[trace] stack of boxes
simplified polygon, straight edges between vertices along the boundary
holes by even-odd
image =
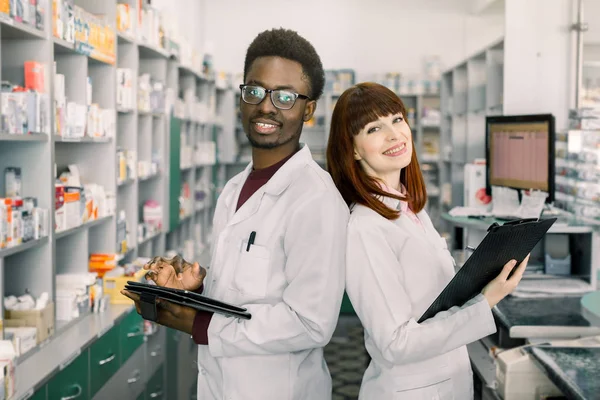
[[[69,170],[61,174],[55,185],[55,231],[58,232],[77,227],[89,221],[91,221],[111,215],[115,214],[115,197],[106,193],[103,187],[97,184],[88,184],[82,185],[79,175],[78,168],[74,165],[70,165]]]
[[[73,139],[80,139],[84,137],[97,138],[111,138],[116,136],[116,115],[114,109],[101,109],[98,104],[92,102],[92,84],[91,80],[88,76],[86,103],[82,105],[68,100],[66,96],[65,76],[56,72],[55,76],[54,99],[55,111],[56,115],[55,120],[55,134],[64,138]]]
[[[37,29],[43,31],[44,29],[45,1],[41,0],[0,0],[0,18],[7,19],[11,19],[17,22],[24,23],[36,28]]]
[[[164,83],[153,80],[149,74],[144,74],[138,77],[138,97],[137,95],[138,110],[144,112],[161,113],[165,113],[166,99],[166,89]]]
[[[53,14],[53,36],[75,44],[75,50],[83,54],[106,63],[114,65],[116,58],[116,36],[113,24],[109,23],[106,18],[94,15],[79,7],[74,4],[74,0],[53,0],[52,6]]]
[[[125,36],[133,38],[135,31],[135,10],[131,5],[127,4],[117,4],[117,31]]]
[[[135,109],[136,104],[135,103],[136,100],[133,83],[133,70],[128,68],[117,68],[117,107],[124,110],[131,110]]]
[[[25,87],[14,85],[9,82],[3,81],[1,86],[2,130],[5,133],[17,135],[36,133],[47,133],[50,129],[49,99],[45,91],[45,69],[43,64],[33,61],[28,61],[24,63]]]
[[[120,184],[130,179],[136,179],[136,166],[137,154],[135,151],[129,150],[117,149],[117,183]]]
[[[26,242],[48,236],[48,229],[49,217],[47,209],[38,208],[36,197],[22,197],[22,188],[21,167],[8,167],[5,171],[5,197],[0,199],[0,249],[17,246]]]

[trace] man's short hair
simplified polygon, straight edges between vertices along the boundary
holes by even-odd
[[[319,56],[311,43],[302,37],[297,32],[290,30],[281,28],[264,31],[257,36],[250,45],[247,51],[244,66],[244,81],[253,62],[260,57],[274,56],[298,62],[302,66],[304,74],[308,80],[311,92],[309,96],[312,100],[317,100],[322,96],[325,80],[325,76],[322,64]]]

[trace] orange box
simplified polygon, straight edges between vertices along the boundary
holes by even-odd
[[[118,262],[117,259],[118,256],[115,254],[105,254],[99,253],[90,255],[90,261],[89,259],[88,269],[90,272],[94,272],[98,274],[98,277],[102,278],[107,272],[115,268]]]
[[[25,77],[25,88],[27,89],[36,91],[42,93],[45,91],[45,73],[44,64],[38,62],[32,61],[27,61],[24,63]]]
[[[10,15],[10,0],[0,0],[0,13],[5,14],[8,16]]]

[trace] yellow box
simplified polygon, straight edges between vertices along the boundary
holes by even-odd
[[[104,277],[103,282],[104,293],[110,297],[110,304],[131,304],[134,302],[127,297],[122,295],[119,291],[123,290],[128,281],[140,281],[148,271],[141,269],[135,273],[134,276]]]
[[[7,16],[11,15],[10,14],[10,0],[0,0],[0,13],[4,14]]]

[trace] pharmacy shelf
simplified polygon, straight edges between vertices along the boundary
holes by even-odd
[[[0,134],[0,141],[27,142],[44,142],[48,141],[48,135],[41,133],[34,133],[30,134],[17,135],[5,134]]]
[[[135,110],[133,109],[124,108],[120,107],[117,107],[117,112],[121,114],[130,114],[135,112]]]
[[[68,236],[73,235],[88,229],[95,226],[102,224],[111,220],[114,216],[111,215],[109,216],[102,217],[92,221],[87,222],[77,227],[72,228],[59,232],[55,232],[55,239],[60,239]]]
[[[75,44],[71,42],[69,42],[63,39],[56,37],[53,36],[52,38],[54,45],[54,49],[55,53],[60,54],[76,53],[75,52]]]
[[[120,187],[122,187],[134,184],[136,181],[136,179],[134,178],[130,178],[116,184]]]
[[[159,237],[164,233],[162,232],[158,232],[156,233],[146,237],[138,242],[138,246],[141,246]]]
[[[146,182],[154,179],[158,179],[161,175],[161,173],[159,172],[155,174],[151,174],[147,176],[140,177],[138,178],[138,182]]]
[[[165,116],[165,114],[161,112],[155,112],[143,110],[139,110],[137,111],[139,116],[151,116],[154,118],[160,118]]]
[[[0,259],[24,252],[31,249],[36,248],[48,243],[49,237],[44,237],[39,239],[27,242],[17,246],[7,248],[0,250]]]
[[[99,137],[95,138],[84,136],[86,137],[77,137],[73,138],[54,135],[54,141],[60,143],[108,143],[112,142],[112,138],[108,137]]]
[[[138,43],[140,57],[149,58],[161,57],[164,58],[169,58],[169,54],[166,50],[150,45],[142,43]]]
[[[138,42],[137,41],[134,36],[119,32],[117,33],[118,39],[118,43],[121,44],[125,43],[128,44],[135,44]]]
[[[0,18],[0,22],[2,26],[2,39],[44,39],[45,35],[44,31],[36,29],[36,28],[28,24],[27,24],[3,17]]]
[[[198,208],[192,202],[189,215],[180,221],[174,232],[169,232],[169,209],[178,206],[179,186],[175,198],[171,195],[169,183],[182,173],[179,168],[171,169],[171,139],[175,98],[184,99],[180,86],[193,90],[194,102],[187,110],[202,109],[202,121],[189,123],[195,150],[200,150],[201,143],[214,142],[226,149],[228,124],[234,125],[234,91],[216,87],[214,80],[190,65],[183,65],[165,49],[139,42],[136,35],[116,34],[116,58],[89,53],[89,47],[54,37],[53,12],[44,12],[43,19],[44,31],[38,31],[33,26],[10,20],[0,20],[0,45],[2,49],[0,80],[21,87],[25,87],[24,63],[29,60],[44,66],[43,92],[49,96],[46,132],[23,135],[0,133],[0,172],[10,167],[22,168],[22,197],[35,197],[39,207],[49,211],[48,237],[0,250],[0,297],[29,293],[36,298],[46,292],[58,308],[57,275],[87,273],[90,253],[119,253],[117,238],[121,239],[124,213],[129,248],[125,255],[129,261],[141,256],[165,255],[169,235],[172,243],[197,243],[200,249],[210,240],[211,221],[216,197],[214,180],[220,164],[196,166],[200,160],[194,158],[190,171],[183,174],[192,199],[206,198]],[[66,322],[54,320],[54,335],[16,360],[17,391],[11,398],[21,400],[30,396],[83,349],[132,310],[132,306],[110,306],[106,312],[99,314],[84,314],[79,318]],[[106,202],[101,201],[99,207],[106,206],[110,215],[61,232],[53,231],[57,221],[55,207],[57,178],[72,166],[76,166],[85,185],[99,185],[106,195]],[[91,108],[72,107],[91,103],[114,116],[114,131],[101,138],[67,138],[67,129],[82,130],[75,123],[92,121],[88,115],[71,115],[71,110],[88,113]],[[76,0],[77,6],[112,23],[117,21],[117,3],[127,4],[136,20],[142,14],[133,0],[116,1]],[[138,233],[144,221],[140,211],[148,201],[156,201],[163,210],[162,230],[138,243]],[[158,173],[139,178],[145,162],[159,163]],[[126,156],[128,176],[138,176],[121,181],[117,178],[124,169],[118,154]],[[144,90],[154,91],[162,83],[165,87],[165,100]],[[65,108],[59,113],[54,104],[63,105],[70,112],[66,120],[58,121],[58,116],[65,116]],[[151,86],[144,86],[139,78],[150,75]],[[227,119],[229,114],[232,121],[221,124],[205,123]],[[62,15],[71,2],[62,1]],[[126,96],[121,96],[123,88],[133,88]],[[138,111],[148,107],[150,103],[153,108],[152,112]],[[0,189],[5,187],[3,174],[0,178]],[[0,316],[5,313],[0,300]],[[205,159],[213,159],[215,155],[208,154]],[[89,187],[91,193],[102,193]],[[65,205],[65,212],[74,207]],[[139,101],[145,93],[146,101]]]
[[[53,337],[42,347],[36,348],[15,370],[16,392],[12,398],[17,399],[28,398],[34,391],[42,386],[54,375],[61,370],[73,360],[87,347],[114,326],[122,321],[133,309],[133,305],[111,305],[106,312],[95,314],[89,314],[67,327],[62,329],[61,333]]]

